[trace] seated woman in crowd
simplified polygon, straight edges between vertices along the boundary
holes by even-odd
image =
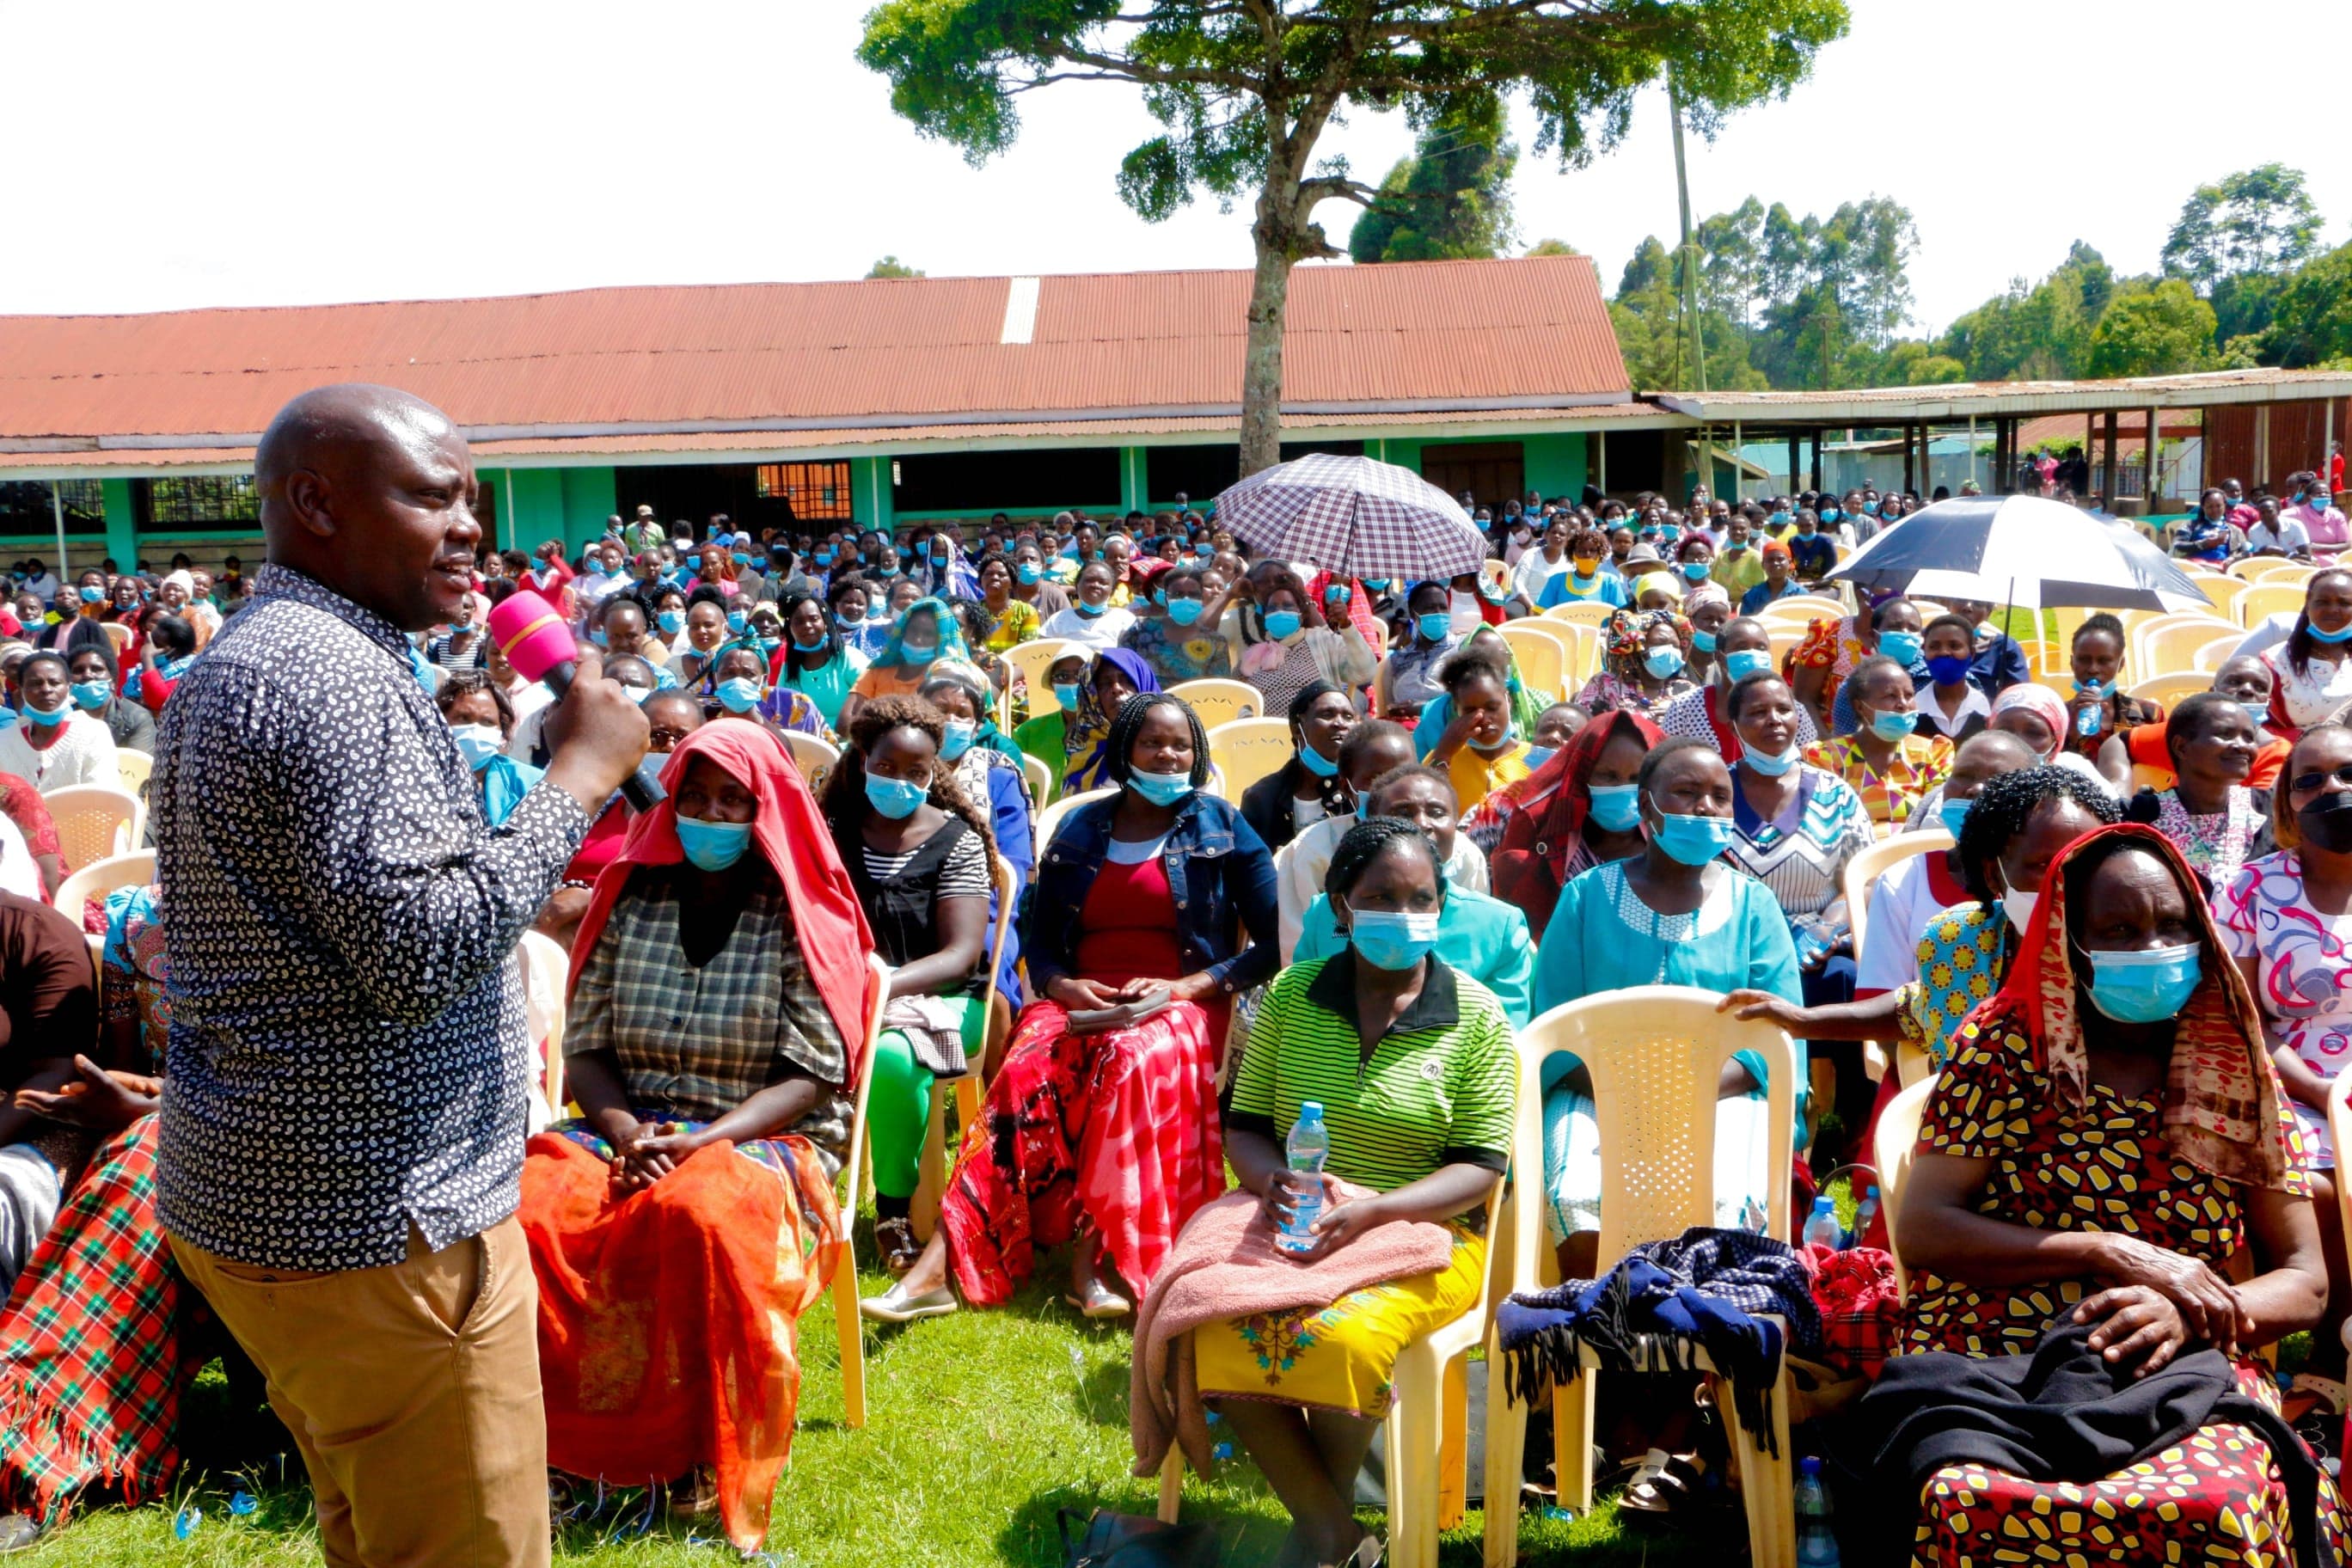
[[[1195,565],[1181,563],[1160,573],[1152,582],[1151,613],[1141,616],[1118,639],[1120,647],[1143,657],[1165,687],[1197,679],[1231,678],[1231,654],[1222,626],[1228,594],[1211,591],[1203,583],[1203,573]]]
[[[1040,636],[1043,619],[1034,605],[1013,594],[1013,564],[1000,552],[991,552],[981,558],[975,571],[986,630],[982,645],[989,652],[1001,655],[1013,647]]]
[[[1108,563],[1100,560],[1087,562],[1077,573],[1071,605],[1043,623],[1041,636],[1079,642],[1097,650],[1117,647],[1126,632],[1133,626],[1137,618],[1131,611],[1112,602],[1118,574]]]
[[[852,1043],[864,1038],[871,931],[808,789],[780,741],[754,724],[719,720],[685,738],[662,771],[667,799],[634,826],[625,850],[604,871],[574,942],[564,1051],[569,1091],[584,1114],[530,1141],[520,1209],[541,1287],[541,1356],[551,1466],[572,1475],[637,1483],[674,1482],[692,1472],[691,1506],[713,1497],[727,1539],[746,1552],[760,1546],[793,1433],[799,1383],[794,1323],[828,1283],[843,1232],[833,1182],[847,1150]],[[675,1347],[675,1354],[629,1356],[628,1345]],[[761,1245],[719,1244],[721,1234]]]
[[[1639,714],[1617,711],[1597,715],[1551,761],[1527,779],[1496,792],[1470,819],[1470,827],[1490,833],[1497,842],[1487,853],[1494,893],[1527,912],[1531,928],[1548,925],[1561,889],[1593,866],[1642,854],[1644,845],[1635,784],[1644,757],[1664,737],[1656,725]]]
[[[945,657],[970,662],[960,628],[946,601],[934,598],[917,598],[895,617],[893,628],[867,668],[858,677],[843,706],[844,723],[852,723],[859,703],[885,695],[914,696],[933,660]],[[902,581],[893,592],[912,586]]]
[[[1070,605],[1066,589],[1050,577],[1045,552],[1034,539],[1015,542],[1011,556],[1013,571],[1013,597],[1031,606],[1038,617],[1041,636],[1043,624]]]
[[[1699,689],[1686,672],[1688,626],[1679,616],[1669,610],[1640,611],[1621,608],[1612,617],[1607,628],[1603,667],[1573,699],[1577,706],[1598,718],[1602,712],[1623,710],[1656,719],[1676,701]]]
[[[51,652],[37,652],[19,664],[16,679],[21,697],[21,722],[15,714],[0,730],[0,771],[25,778],[44,795],[62,788],[89,784],[120,788],[113,738],[103,721],[78,710],[72,699],[72,677],[64,656]]]
[[[2045,687],[2023,683],[2005,689],[1993,700],[1991,729],[2013,734],[2025,742],[2042,761],[2074,771],[2112,795],[2119,794],[2119,773],[2063,747],[2071,718],[2061,698]],[[2116,763],[2122,777],[2128,777],[2128,763]]]
[[[1099,652],[1087,668],[1065,731],[1059,771],[1063,795],[1108,787],[1113,784],[1109,743],[1118,714],[1129,699],[1139,693],[1156,693],[1160,689],[1149,664],[1129,650],[1113,648]],[[1056,696],[1061,692],[1057,675]]]
[[[1729,597],[1718,585],[1705,580],[1691,582],[1686,579],[1683,607],[1684,617],[1690,626],[1689,647],[1684,674],[1703,687],[1713,682],[1718,671],[1718,636],[1733,616]],[[1701,551],[1707,549],[1705,540],[1695,538],[1685,542]]]
[[[2164,720],[2162,706],[2130,697],[2121,690],[2126,647],[2126,632],[2119,619],[2111,614],[2100,613],[2089,616],[2074,634],[2069,653],[2075,695],[2067,706],[2068,726],[2063,745],[2068,752],[2095,760],[2105,737]]]
[[[1799,699],[1829,736],[1844,736],[1858,727],[1859,718],[1849,723],[1840,717],[1845,708],[1838,701],[1844,687],[1866,658],[1888,657],[1907,675],[1922,676],[1923,621],[1917,607],[1904,598],[1887,598],[1869,611],[1840,618],[1824,617],[1811,622],[1805,639],[1790,656],[1787,666]],[[1912,698],[1906,689],[1903,706],[1908,710]]]
[[[2126,819],[2155,826],[2213,888],[2226,886],[2247,861],[2272,853],[2272,791],[2246,785],[2259,747],[2257,726],[2237,702],[2210,691],[2189,697],[2162,722],[2174,784],[2166,789],[2143,788],[2126,805]]]
[[[109,637],[94,626],[89,633],[78,627],[66,647],[75,705],[84,713],[104,723],[119,752],[128,750],[152,754],[155,740],[155,718],[143,707],[119,695],[120,667]]]
[[[493,828],[502,824],[541,775],[541,769],[506,754],[515,726],[514,711],[507,696],[486,669],[469,668],[450,671],[435,699],[464,761],[473,774],[487,821]]]
[[[1270,849],[1280,849],[1314,823],[1354,813],[1357,797],[1339,769],[1340,746],[1359,721],[1349,695],[1319,680],[1301,689],[1292,700],[1288,714],[1294,753],[1286,763],[1244,790],[1241,812]]]
[[[1952,747],[1944,738],[1917,736],[1911,678],[1894,658],[1874,654],[1861,659],[1840,693],[1849,699],[1858,725],[1853,732],[1814,743],[1803,751],[1805,763],[1841,777],[1858,795],[1874,823],[1898,827],[1907,821],[1919,801],[1939,784],[1951,763]],[[1796,685],[1801,689],[1804,679],[1801,669]]]
[[[2251,788],[2272,789],[2293,742],[2269,730],[2271,695],[2275,683],[2270,666],[2257,655],[2235,654],[2224,660],[2213,675],[2210,689],[2215,694],[2238,704],[2253,724],[2257,748],[2251,770],[2242,782]],[[2112,781],[2128,779],[2135,765],[2170,770],[2168,721],[2111,735],[2100,751],[2096,763],[2101,773]],[[2342,722],[2341,710],[2327,721]]]
[[[2345,658],[2342,645],[2352,638],[2352,572],[2332,568],[2316,573],[2306,584],[2305,605],[2284,640],[2259,650],[2274,677],[2268,729],[2292,741],[2305,729],[2324,721],[2352,700],[2352,658]],[[2252,642],[2262,634],[2259,629],[2245,640]],[[2252,651],[2242,643],[2239,652]]]
[[[849,642],[842,629],[827,614],[824,604],[813,595],[802,595],[791,599],[785,610],[784,643],[771,662],[770,718],[780,718],[778,691],[794,691],[814,704],[827,727],[838,727],[846,699],[869,660]]]
[[[1256,688],[1265,699],[1266,712],[1286,712],[1297,691],[1318,681],[1352,692],[1371,684],[1378,671],[1377,656],[1343,605],[1334,607],[1328,619],[1292,573],[1278,563],[1260,563],[1234,584],[1233,593],[1244,602],[1237,612],[1227,616],[1229,627],[1238,632],[1240,647],[1234,662],[1234,675]]]
[[[749,635],[726,643],[709,658],[696,689],[716,710],[715,715],[740,718],[779,732],[796,731],[832,742],[835,734],[812,700],[786,686],[769,690],[765,679],[769,660]]]
[[[1712,744],[1727,762],[1737,763],[1742,751],[1738,731],[1724,710],[1724,697],[1738,680],[1772,668],[1769,637],[1760,621],[1739,616],[1722,622],[1716,635],[1713,657],[1705,682],[1667,705],[1656,717],[1659,729],[1667,736],[1693,739]],[[1810,711],[1800,705],[1797,734],[1800,744],[1810,744],[1819,737]]]
[[[2167,840],[2142,825],[2116,825],[2078,838],[2053,860],[2002,991],[1960,1028],[1921,1119],[1917,1150],[1893,1226],[1911,1278],[1903,1348],[1987,1358],[2032,1354],[2057,1313],[2100,1325],[2090,1342],[2118,1363],[2154,1370],[2190,1347],[2212,1346],[2238,1362],[2240,1390],[2274,1406],[2274,1383],[2252,1352],[2318,1321],[2327,1294],[2325,1265],[2294,1119],[2263,1043],[2261,1021],[2190,871]],[[2032,1482],[1988,1465],[1949,1468],[1922,1485],[1914,1561],[1958,1564],[2063,1510],[2140,1539],[2143,1557],[2227,1540],[2266,1542],[2291,1558],[2296,1528],[2264,1443],[2243,1426],[2210,1424],[2197,1437],[2085,1486]],[[2332,1483],[2321,1477],[2319,1514],[2328,1555],[2344,1542]],[[2123,1185],[2085,1200],[2082,1167],[2095,1159]]]
[[[2331,1322],[2346,1310],[2348,1297],[2335,1187],[2337,1165],[2326,1110],[2327,1093],[2352,1045],[2352,995],[2342,981],[2352,962],[2352,731],[2332,723],[2308,730],[2296,744],[2283,773],[2274,826],[2279,848],[2251,858],[2227,879],[2216,878],[2211,907],[2229,954],[2242,971],[2273,1043],[2273,1058],[2299,1125],[2311,1172],[2328,1268]],[[2323,1333],[2314,1337],[2313,1368],[2341,1380],[2344,1347]],[[2191,698],[2173,717],[2176,727],[2201,698]]]
[[[1390,718],[1413,718],[1442,692],[1436,678],[1438,669],[1462,645],[1463,639],[1481,625],[1473,607],[1458,620],[1452,607],[1452,591],[1444,580],[1427,580],[1413,584],[1406,597],[1407,635],[1394,641],[1382,660],[1373,687],[1374,711]]]
[[[1034,810],[1019,751],[999,732],[993,721],[987,679],[975,666],[943,658],[929,671],[919,696],[941,713],[943,725],[939,754],[967,800],[989,816],[995,854],[1013,869],[1015,908],[1032,878],[1035,859],[1031,823]],[[1008,924],[998,964],[999,995],[1006,1009],[1017,1005],[1020,998],[1018,931]],[[989,910],[992,931],[998,912],[992,895]]]
[[[1758,561],[1762,576],[1742,592],[1737,606],[1742,616],[1755,616],[1778,600],[1799,596],[1808,592],[1794,575],[1793,560],[1788,544],[1778,539],[1766,539],[1758,548]]]
[[[1496,639],[1475,638],[1440,668],[1441,701],[1423,709],[1423,725],[1440,725],[1425,760],[1447,772],[1465,809],[1474,810],[1496,789],[1529,776],[1528,744],[1520,735],[1510,688],[1512,677],[1505,655],[1495,647]]]
[[[1570,603],[1597,603],[1619,608],[1626,603],[1625,584],[1621,574],[1601,570],[1610,551],[1606,537],[1597,529],[1586,528],[1573,533],[1567,545],[1571,565],[1569,571],[1554,574],[1547,580],[1536,602],[1538,610]]]
[[[1146,1291],[1184,1221],[1225,1186],[1214,1090],[1232,994],[1264,981],[1277,967],[1275,877],[1270,853],[1234,807],[1204,792],[1209,768],[1204,731],[1189,707],[1165,693],[1141,693],[1126,700],[1105,743],[1107,771],[1118,795],[1074,808],[1044,851],[1022,933],[1034,999],[1024,1009],[943,1201],[940,1228],[914,1266],[887,1293],[862,1303],[866,1316],[897,1322],[955,1310],[955,1287],[972,1305],[1000,1305],[1031,1274],[1037,1248],[1071,1244],[1070,1300],[1089,1317],[1118,1316],[1132,1309],[1097,1273],[1104,1254],[1130,1291]]]
[[[1059,798],[1068,761],[1067,742],[1091,668],[1091,653],[1082,645],[1060,640],[1051,645],[1057,649],[1042,683],[1031,682],[1026,696],[1031,717],[1016,726],[1013,738],[1019,752],[1045,764],[1049,783],[1037,805],[1041,807]]]
[[[1585,871],[1562,889],[1539,944],[1533,1007],[1536,1013],[1611,990],[1666,984],[1726,993],[1742,988],[1768,991],[1792,1006],[1801,1003],[1800,972],[1788,922],[1764,885],[1721,860],[1736,834],[1734,787],[1721,757],[1701,742],[1669,739],[1643,757],[1634,781],[1635,818],[1645,832],[1639,854]],[[1564,1279],[1594,1279],[1602,1173],[1589,1075],[1571,1053],[1552,1053],[1543,1064],[1546,1214]],[[1767,1171],[1769,1071],[1761,1058],[1745,1052],[1725,1070],[1718,1090],[1716,1170],[1717,1224],[1735,1228],[1788,1173]],[[1799,1130],[1804,1123],[1808,1067],[1799,1040],[1795,1101]]]
[[[866,1114],[873,1159],[877,1249],[889,1272],[903,1275],[919,1253],[909,1219],[936,1077],[961,1076],[981,1054],[986,1040],[982,972],[992,899],[991,837],[982,809],[965,795],[940,750],[947,725],[939,710],[919,699],[879,698],[860,709],[821,803],[840,858],[857,892],[880,957],[892,967],[887,1012],[873,1064]]]
[[[1409,763],[1387,771],[1366,791],[1363,813],[1333,823],[1349,832],[1361,821],[1379,816],[1405,821],[1420,828],[1435,849],[1445,883],[1445,902],[1437,927],[1435,953],[1457,972],[1476,980],[1496,997],[1515,1029],[1530,1021],[1535,945],[1523,912],[1484,892],[1485,861],[1456,826],[1459,815],[1452,782],[1438,769]],[[1328,899],[1318,892],[1299,913],[1299,933],[1289,963],[1332,957],[1349,940]],[[1456,876],[1457,864],[1475,864],[1475,880]],[[1318,869],[1328,875],[1329,860]]]
[[[2176,527],[2170,552],[2178,557],[2205,562],[2218,565],[2245,552],[2247,543],[2242,531],[2230,521],[2230,504],[2225,491],[2217,488],[2207,488],[2200,495],[2198,510]]]
[[[652,632],[645,607],[634,595],[623,591],[605,598],[591,614],[591,638],[611,655],[637,657],[657,669],[670,669],[674,661],[667,641]]]
[[[1340,778],[1346,781],[1356,803],[1345,815],[1330,816],[1300,831],[1278,864],[1278,913],[1283,962],[1291,962],[1304,912],[1321,894],[1324,876],[1339,838],[1366,814],[1364,805],[1377,778],[1416,762],[1410,733],[1401,725],[1382,720],[1369,720],[1355,725],[1340,746],[1338,758]],[[1487,884],[1485,858],[1465,835],[1449,835],[1447,869],[1454,885],[1485,890]]]
[[[1923,634],[1923,658],[1931,677],[1916,692],[1914,709],[1919,715],[1922,732],[1945,739],[1955,745],[1989,726],[1991,715],[1990,699],[1970,678],[1977,657],[1975,626],[1964,616],[1948,613],[1928,623]]]
[[[1453,1233],[1452,1258],[1440,1271],[1353,1291],[1286,1325],[1288,1354],[1270,1364],[1261,1320],[1241,1318],[1194,1331],[1197,1386],[1263,1471],[1293,1519],[1283,1561],[1323,1564],[1377,1563],[1380,1547],[1353,1519],[1353,1485],[1378,1423],[1390,1410],[1395,1357],[1411,1340],[1459,1316],[1476,1300],[1486,1262],[1483,1206],[1507,1167],[1517,1077],[1510,1022],[1493,994],[1432,952],[1451,891],[1426,837],[1392,818],[1360,823],[1340,843],[1326,884],[1333,912],[1347,925],[1349,947],[1330,957],[1295,964],[1276,979],[1256,1016],[1223,1126],[1235,1175],[1279,1226],[1312,1177],[1289,1171],[1284,1143],[1304,1101],[1319,1103],[1329,1135],[1318,1257],[1388,1220],[1444,1223]]]
[[[831,574],[825,596],[835,633],[844,647],[864,661],[857,672],[860,677],[889,640],[892,629],[887,612],[878,616],[873,614],[886,597],[885,589],[853,569],[844,568]]]

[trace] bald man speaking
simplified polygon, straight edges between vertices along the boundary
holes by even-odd
[[[601,809],[647,750],[647,721],[583,649],[580,676],[549,721],[554,762],[499,827],[488,826],[466,763],[415,671],[406,635],[450,619],[467,588],[480,531],[471,455],[453,423],[425,402],[390,388],[348,384],[305,393],[273,419],[256,458],[268,552],[251,598],[180,682],[162,718],[152,792],[173,1006],[158,1152],[159,1212],[179,1265],[262,1372],[310,1470],[325,1561],[341,1564],[545,1564],[550,1545],[533,1271],[516,1212],[532,1067],[510,955]]]

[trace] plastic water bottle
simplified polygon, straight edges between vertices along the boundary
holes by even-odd
[[[2075,718],[2077,734],[2086,739],[2097,736],[2101,729],[2105,686],[2095,683],[2080,689]]]
[[[1285,1143],[1289,1169],[1319,1176],[1329,1153],[1329,1139],[1320,1102],[1305,1101]],[[1298,1197],[1276,1243],[1285,1251],[1301,1254],[1312,1249],[1316,1240],[1311,1231],[1323,1205],[1319,1182],[1307,1194]]]
[[[1805,1223],[1802,1232],[1802,1241],[1807,1246],[1821,1245],[1835,1251],[1842,1246],[1843,1235],[1835,1215],[1833,1200],[1827,1195],[1816,1196],[1811,1213]]]
[[[1794,1496],[1797,1534],[1796,1561],[1801,1568],[1839,1568],[1840,1559],[1836,1540],[1831,1525],[1832,1506],[1825,1485],[1821,1479],[1821,1459],[1810,1457],[1801,1459]]]
[[[1864,1197],[1857,1208],[1850,1244],[1858,1245],[1868,1233],[1879,1207],[1879,1192],[1877,1186],[1874,1184],[1867,1187]]]

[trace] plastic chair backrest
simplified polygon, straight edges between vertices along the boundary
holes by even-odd
[[[1912,1162],[1925,1104],[1937,1079],[1932,1074],[1904,1088],[1882,1110],[1874,1136],[1873,1154],[1881,1198],[1881,1213],[1886,1222],[1890,1245],[1895,1241],[1895,1227],[1902,1187]],[[1898,1247],[1890,1247],[1898,1287],[1907,1297],[1907,1275]]]
[[[1024,752],[1022,757],[1022,766],[1034,810],[1042,810],[1053,791],[1055,781],[1053,772],[1044,761]]]
[[[997,906],[991,939],[986,952],[986,984],[983,998],[983,1017],[992,1015],[998,993],[1002,953],[1018,894],[1019,876],[1013,866],[1001,856],[992,856],[992,878]]]
[[[1764,607],[1759,616],[1778,616],[1783,618],[1801,618],[1805,620],[1843,617],[1849,613],[1843,605],[1834,598],[1827,595],[1815,594],[1796,595],[1773,602]]]
[[[2233,564],[2231,569],[2231,574],[2249,583],[2259,583],[2276,579],[2300,582],[2315,574],[2315,565],[2275,556],[2249,557]]]
[[[58,829],[65,861],[69,868],[84,867],[136,847],[140,837],[137,828],[144,814],[137,796],[124,790],[100,785],[73,785],[44,794],[43,801]]]
[[[1689,987],[1646,986],[1605,993],[1556,1007],[1521,1031],[1513,1163],[1528,1182],[1539,1182],[1544,1158],[1541,1075],[1544,1059],[1557,1050],[1580,1057],[1592,1082],[1603,1182],[1598,1256],[1613,1260],[1641,1242],[1674,1237],[1691,1226],[1715,1225],[1714,1169],[1717,1088],[1723,1063],[1739,1050],[1755,1050],[1767,1063],[1769,1117],[1768,1234],[1790,1238],[1789,1182],[1793,1134],[1795,1055],[1790,1037],[1768,1022],[1738,1020],[1717,1010],[1719,994]],[[1533,1194],[1512,1206],[1517,1280],[1523,1287],[1539,1267],[1549,1277],[1553,1249],[1541,1244],[1542,1201]]]
[[[2273,614],[2301,610],[2305,599],[2306,590],[2304,582],[2273,577],[2254,584],[2240,595],[2231,608],[2241,626],[2252,628]]]
[[[2137,699],[2159,704],[2168,709],[2188,697],[2210,690],[2211,676],[2206,672],[2193,669],[2177,670],[2173,672],[2155,675],[2128,688],[2128,694]]]
[[[130,626],[115,622],[103,623],[103,628],[119,658],[129,647],[135,634]]]
[[[2212,607],[2210,613],[2225,620],[2234,622],[2233,609],[2234,602],[2250,584],[2247,580],[2217,574],[2194,574],[2196,586],[2205,594]]]
[[[1225,798],[1237,804],[1242,794],[1255,783],[1284,766],[1295,752],[1287,720],[1268,717],[1237,720],[1207,731],[1212,761],[1224,776]]]
[[[156,852],[152,849],[141,849],[100,858],[68,875],[59,885],[53,906],[69,917],[78,928],[83,927],[86,903],[93,898],[101,901],[109,893],[125,887],[146,886],[155,880]]]
[[[1605,626],[1617,608],[1596,600],[1580,600],[1575,602],[1551,607],[1543,613],[1546,617],[1598,627]]]
[[[1957,842],[1952,835],[1939,827],[1894,834],[1854,853],[1843,872],[1843,886],[1854,952],[1861,952],[1865,934],[1870,900],[1877,880],[1900,861],[1915,856],[1949,849]]]
[[[795,731],[785,731],[784,740],[794,763],[813,792],[820,790],[825,777],[838,760],[838,749],[816,736]]]
[[[1511,648],[1524,685],[1561,696],[1566,681],[1570,650],[1566,639],[1549,629],[1525,619],[1504,625],[1499,633]]]
[[[1265,713],[1265,697],[1256,688],[1244,681],[1223,678],[1205,678],[1179,683],[1169,689],[1170,693],[1186,701],[1200,719],[1204,731],[1213,731],[1222,725],[1240,720],[1258,718]]]
[[[2168,769],[2135,763],[2130,769],[2129,790],[2133,795],[2143,789],[2160,791],[2172,787],[2176,781],[2176,774]]]
[[[2208,674],[2217,673],[2231,656],[2245,634],[2233,627],[2228,635],[2216,637],[2198,647],[2190,656],[2190,667]]]
[[[1567,662],[1563,682],[1565,689],[1559,694],[1562,700],[1571,700],[1577,690],[1597,672],[1602,640],[1601,628],[1582,623],[1557,620],[1550,623],[1550,628],[1563,642],[1567,649]]]
[[[537,931],[527,931],[519,947],[530,969],[536,999],[545,1010],[548,1023],[543,1069],[543,1091],[551,1115],[561,1119],[565,1102],[563,1044],[568,1000],[569,956],[557,942]]]
[[[2136,671],[2145,679],[2191,669],[2193,653],[2207,642],[2239,631],[2232,624],[2198,614],[2145,626],[2138,630]]]
[[[125,747],[117,750],[117,765],[122,789],[144,802],[147,786],[152,777],[152,759],[150,754]]]
[[[1073,809],[1083,803],[1108,798],[1117,793],[1118,786],[1107,787],[1065,795],[1039,814],[1033,840],[1035,852],[1041,860],[1062,820]]]

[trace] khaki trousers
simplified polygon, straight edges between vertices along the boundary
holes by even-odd
[[[537,1289],[521,1225],[512,1216],[487,1232],[431,1253],[412,1226],[407,1259],[395,1266],[319,1274],[236,1265],[171,1236],[177,1264],[266,1377],[271,1404],[299,1443],[312,1481],[323,1553],[329,1568],[544,1568],[551,1558],[545,1427],[536,1347]]]

